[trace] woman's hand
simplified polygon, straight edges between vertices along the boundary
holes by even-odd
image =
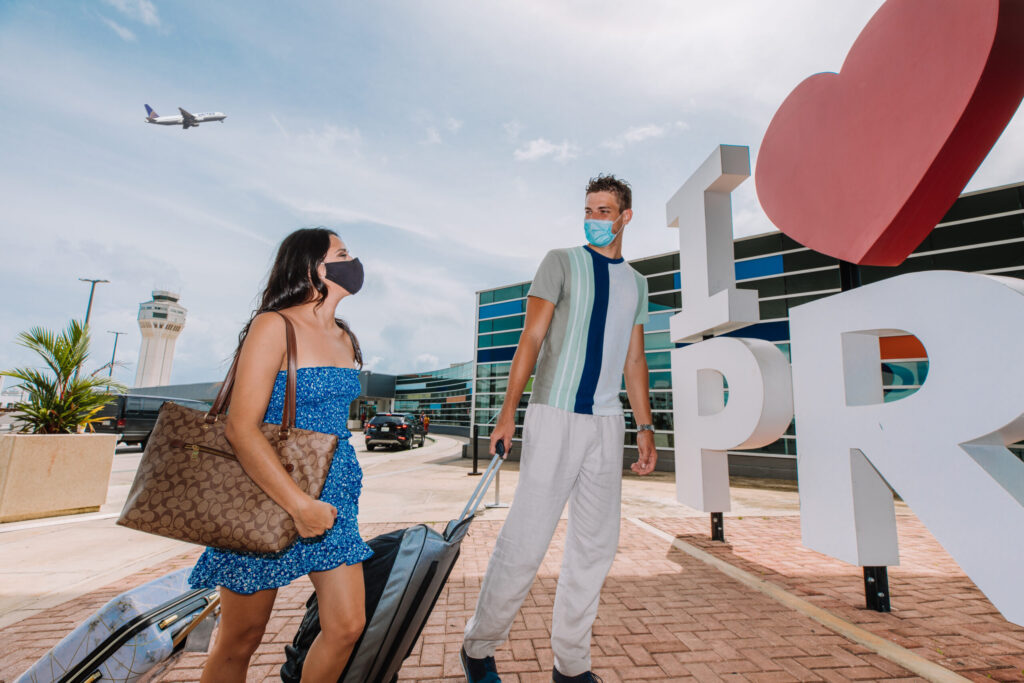
[[[307,502],[299,508],[293,516],[300,537],[307,538],[314,538],[323,534],[334,525],[337,514],[337,509],[333,505],[310,497]]]

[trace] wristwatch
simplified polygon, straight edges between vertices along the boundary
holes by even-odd
[[[653,434],[655,430],[653,424],[638,424],[636,428],[638,433],[642,431],[648,431]]]

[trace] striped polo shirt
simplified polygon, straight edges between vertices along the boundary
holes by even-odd
[[[623,413],[619,396],[625,362],[633,326],[648,322],[646,279],[621,258],[613,259],[603,256],[587,246],[551,250],[542,261],[528,294],[549,301],[555,305],[553,317],[540,351],[530,402],[543,404],[576,413],[599,415],[618,415]]]

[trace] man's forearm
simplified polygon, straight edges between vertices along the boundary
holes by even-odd
[[[652,424],[652,416],[649,395],[649,371],[645,360],[639,363],[627,363],[625,374],[626,387],[630,405],[636,424]]]
[[[507,388],[504,401],[499,418],[503,416],[514,419],[516,410],[525,388],[526,384],[534,369],[539,353],[539,345],[524,335],[521,339],[511,365]]]

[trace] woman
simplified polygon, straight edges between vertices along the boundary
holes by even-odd
[[[358,342],[344,322],[335,318],[335,310],[342,299],[357,292],[364,281],[362,267],[335,233],[320,227],[295,231],[282,242],[257,311],[240,335],[238,368],[225,432],[247,474],[293,517],[300,536],[286,551],[272,555],[245,554],[207,548],[189,576],[192,587],[220,587],[222,611],[218,635],[200,679],[202,683],[245,681],[249,662],[261,640],[279,588],[308,573],[318,595],[322,630],[307,654],[302,681],[337,681],[365,623],[362,562],[373,554],[358,534],[357,515],[362,473],[348,438],[347,420],[350,402],[360,394],[358,375],[362,360]],[[302,492],[287,473],[259,428],[262,422],[281,423],[287,365],[284,315],[293,323],[297,342],[297,428],[336,434],[339,442],[319,501]]]

